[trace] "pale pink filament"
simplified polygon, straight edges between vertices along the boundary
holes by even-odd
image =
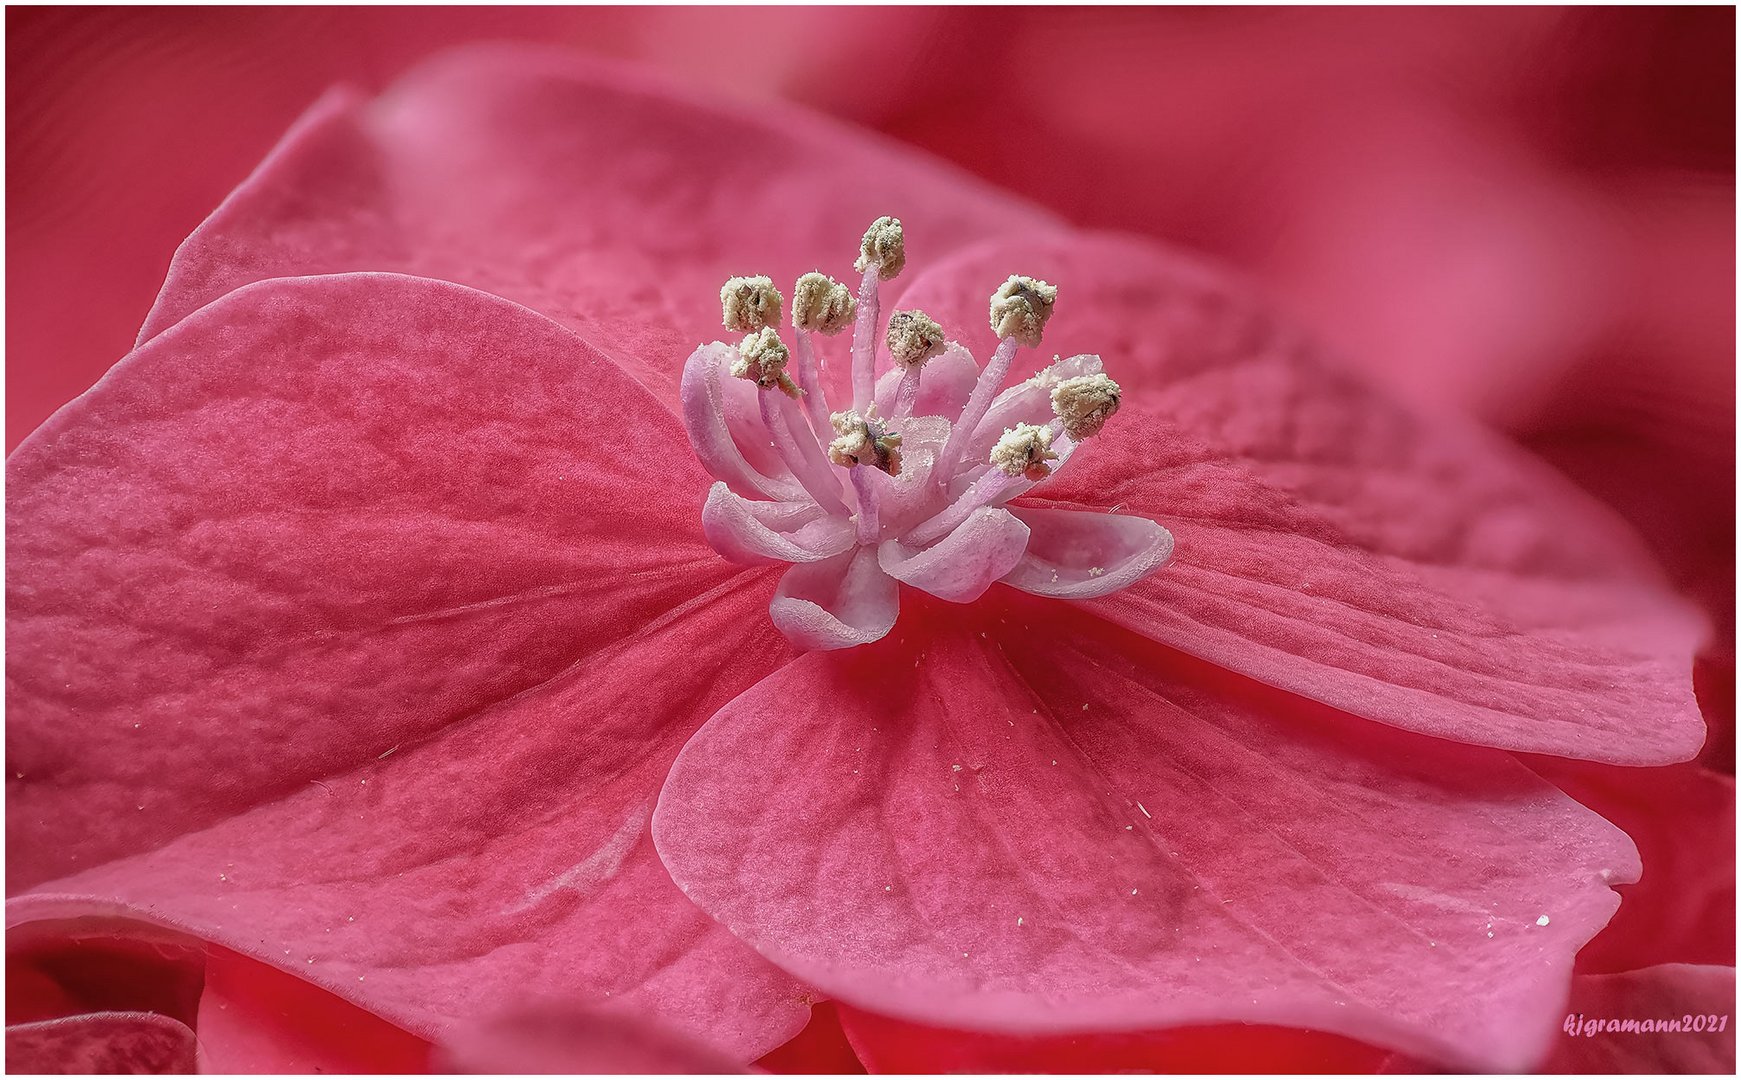
[[[1002,340],[981,374],[959,419],[953,427],[933,469],[932,482],[940,487],[947,482],[973,432],[985,415],[1008,374],[1017,348],[1017,342],[1011,337]]]
[[[786,422],[780,389],[761,389],[758,394],[762,420],[769,433],[777,453],[798,481],[818,504],[831,513],[847,514],[846,506],[838,495],[839,485],[813,433],[806,428],[800,436],[794,434]]]
[[[858,304],[852,344],[852,375],[854,410],[862,415],[867,412],[874,398],[874,374],[880,310],[879,282],[880,272],[878,265],[873,263],[865,270],[858,296]]]

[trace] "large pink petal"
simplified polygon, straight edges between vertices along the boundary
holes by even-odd
[[[8,1074],[187,1074],[195,1072],[195,1037],[193,1031],[177,1020],[157,1014],[112,1012],[87,1014],[10,1026],[5,1031],[6,1066]]]
[[[224,293],[261,278],[358,270],[389,270],[451,280],[517,300],[585,334],[667,401],[674,401],[679,366],[702,332],[717,333],[719,284],[733,274],[768,273],[786,290],[797,276],[818,267],[844,273],[868,222],[890,213],[908,221],[910,256],[925,261],[998,231],[1047,225],[1043,212],[931,160],[772,102],[738,108],[626,68],[528,47],[484,46],[446,54],[416,69],[379,100],[361,104],[340,94],[324,101],[178,251],[167,282],[141,333],[147,339]]]
[[[1538,464],[1458,420],[1406,410],[1328,365],[1236,286],[1159,248],[1134,240],[1079,235],[984,245],[921,276],[903,299],[930,312],[975,349],[990,348],[984,301],[993,283],[1015,271],[1060,283],[1059,301],[1041,355],[1095,350],[1125,389],[1124,409],[1060,476],[1030,493],[1036,504],[1137,513],[1173,530],[1179,550],[1167,570],[1093,604],[1103,616],[1212,661],[1345,710],[1429,734],[1501,747],[1634,764],[1682,761],[1696,753],[1704,733],[1690,689],[1691,655],[1702,629],[1665,587],[1639,542],[1612,515]]]
[[[686,893],[764,954],[845,1003],[920,1023],[1026,1035],[1252,1021],[1340,1033],[1467,1067],[1522,1068],[1543,1054],[1558,1023],[1574,952],[1615,910],[1613,884],[1637,877],[1636,854],[1626,837],[1501,754],[1389,730],[1220,671],[1050,601],[1014,597],[959,610],[960,625],[922,634],[920,626],[853,653],[805,656],[734,700],[694,736],[674,766],[653,821],[659,852]]]
[[[700,720],[791,654],[764,616],[766,578],[727,565],[703,542],[694,516],[706,484],[673,417],[569,331],[510,303],[452,285],[372,274],[264,283],[232,294],[154,339],[16,451],[9,465],[9,881],[14,889],[60,879],[17,904],[18,920],[120,907],[301,974],[421,1035],[525,993],[565,993],[695,1030],[730,1030],[734,1052],[759,1055],[801,1027],[805,1006],[790,983],[682,898],[654,856],[645,826],[668,763]]]

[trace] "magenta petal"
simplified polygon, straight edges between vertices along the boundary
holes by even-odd
[[[1063,599],[1086,599],[1119,591],[1162,567],[1173,552],[1174,538],[1165,528],[1148,519],[1128,515],[1010,506],[1007,510],[1028,526],[1030,535],[1023,557],[1002,581],[1023,591]]]
[[[104,1012],[7,1026],[5,1041],[6,1072],[10,1075],[49,1074],[190,1074],[196,1072],[194,1032],[179,1021],[159,1014],[140,1012]]]
[[[719,325],[718,288],[732,274],[766,273],[784,288],[832,251],[849,261],[867,223],[890,212],[908,220],[910,251],[932,258],[1001,231],[1048,227],[1053,219],[1031,205],[890,142],[867,140],[826,119],[766,101],[739,108],[621,66],[587,60],[555,49],[485,44],[437,56],[408,74],[379,99],[360,104],[337,100],[316,111],[180,248],[142,334],[146,340],[228,291],[265,278],[364,270],[394,271],[453,281],[513,299],[581,333],[665,401],[676,400],[677,365],[694,345],[697,328]]]
[[[706,471],[738,493],[747,496],[760,495],[780,501],[806,498],[802,488],[770,449],[760,458],[763,468],[751,464],[745,453],[743,441],[736,437],[729,422],[726,396],[728,384],[741,383],[725,374],[733,352],[729,346],[716,342],[696,348],[684,366],[680,391],[683,418],[692,448]]]
[[[8,872],[20,917],[54,903],[74,916],[121,907],[309,978],[421,1036],[524,993],[564,994],[657,1018],[687,1031],[728,1031],[734,1053],[763,1053],[799,1030],[806,1010],[793,983],[699,912],[672,884],[647,839],[647,818],[670,761],[705,716],[792,655],[765,618],[761,573],[736,571],[705,545],[695,518],[707,480],[684,451],[676,419],[574,334],[516,305],[456,286],[383,274],[266,282],[229,295],[150,341],[22,445],[8,465]]]
[[[874,549],[856,546],[852,551],[821,562],[796,565],[784,574],[769,609],[773,624],[795,645],[802,649],[829,650],[854,647],[881,639],[894,627],[898,614],[898,591],[895,581],[880,569]]]
[[[1027,1034],[1245,1021],[1332,1031],[1463,1067],[1520,1069],[1544,1054],[1557,1029],[1574,952],[1615,910],[1611,884],[1637,878],[1636,855],[1626,837],[1500,753],[1400,733],[1292,698],[1101,625],[1066,606],[1012,596],[1008,608],[982,601],[956,631],[895,636],[865,650],[803,657],[731,702],[692,738],[673,768],[653,820],[658,851],[688,895],[763,953],[843,1003],[932,1025]]]
[[[987,507],[975,511],[953,531],[927,549],[913,550],[894,540],[884,541],[877,550],[878,561],[888,576],[954,603],[968,603],[980,598],[991,585],[1008,574],[1021,558],[1029,537],[1028,526],[1006,510]]]
[[[725,557],[744,563],[813,562],[841,554],[856,543],[856,528],[850,521],[825,514],[814,502],[771,502],[746,499],[735,495],[722,480],[711,488],[702,511],[702,529],[710,544]]]
[[[1691,656],[1703,633],[1699,620],[1670,592],[1642,545],[1612,513],[1533,460],[1455,417],[1409,411],[1324,362],[1242,288],[1165,249],[1132,239],[1077,234],[992,243],[921,272],[902,299],[954,328],[975,351],[990,349],[983,284],[1015,268],[1068,286],[1046,331],[1045,354],[1098,350],[1124,391],[1124,407],[1100,435],[1086,441],[1065,470],[1030,493],[1033,503],[1147,516],[1177,533],[1180,548],[1166,570],[1092,604],[1103,616],[1169,645],[1307,697],[1393,725],[1459,741],[1623,764],[1661,764],[1691,758],[1703,742],[1703,725],[1690,686]]]

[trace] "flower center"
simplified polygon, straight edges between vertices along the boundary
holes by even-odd
[[[1047,479],[1110,420],[1120,406],[1120,389],[1091,354],[1058,359],[1025,382],[1005,387],[1020,348],[1039,348],[1057,301],[1057,287],[1031,277],[1012,275],[992,291],[987,315],[999,342],[982,369],[930,314],[909,308],[882,318],[880,287],[907,263],[902,223],[887,216],[872,223],[859,248],[857,289],[814,271],[797,279],[790,304],[768,277],[733,277],[720,290],[723,323],[743,336],[736,348],[717,342],[699,347],[684,366],[684,418],[697,453],[717,479],[701,515],[705,533],[718,552],[739,561],[792,563],[769,607],[775,624],[805,647],[840,648],[874,641],[894,625],[898,581],[954,602],[970,602],[996,582],[1054,595],[1103,595],[1159,568],[1171,550],[1171,535],[1150,521],[1006,504]],[[843,335],[850,326],[850,368],[832,389],[851,398],[832,407],[822,365],[822,339]],[[1087,556],[1096,576],[1115,561],[1120,568],[1089,587],[1073,564]]]

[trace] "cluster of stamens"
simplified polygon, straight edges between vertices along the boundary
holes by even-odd
[[[784,297],[768,277],[733,277],[720,291],[725,328],[745,334],[729,372],[758,386],[762,418],[774,449],[807,493],[829,512],[848,512],[837,468],[847,470],[860,543],[876,543],[881,537],[871,471],[899,477],[902,470],[902,436],[896,428],[912,418],[926,365],[951,347],[940,324],[920,310],[894,311],[879,335],[880,284],[897,276],[905,266],[904,232],[898,219],[884,216],[866,230],[855,266],[862,276],[856,295],[845,285],[815,271],[801,276],[793,288],[790,316],[791,349],[781,337]],[[980,464],[961,470],[961,457],[1006,379],[1018,347],[1038,347],[1056,303],[1057,288],[1034,278],[1012,275],[991,294],[989,316],[1000,342],[933,459],[927,480],[939,512],[901,532],[902,543],[922,546],[946,534],[976,510],[1010,494],[1015,484],[1043,480],[1077,443],[1098,433],[1120,405],[1120,387],[1104,374],[1092,373],[1062,379],[1050,391],[1054,417],[1048,424],[1017,423],[1006,430]],[[822,384],[815,337],[838,335],[852,325],[851,408],[830,412]],[[889,416],[880,418],[874,398],[878,340],[899,375]],[[975,472],[965,487],[953,481]],[[799,404],[781,405],[780,394]]]

